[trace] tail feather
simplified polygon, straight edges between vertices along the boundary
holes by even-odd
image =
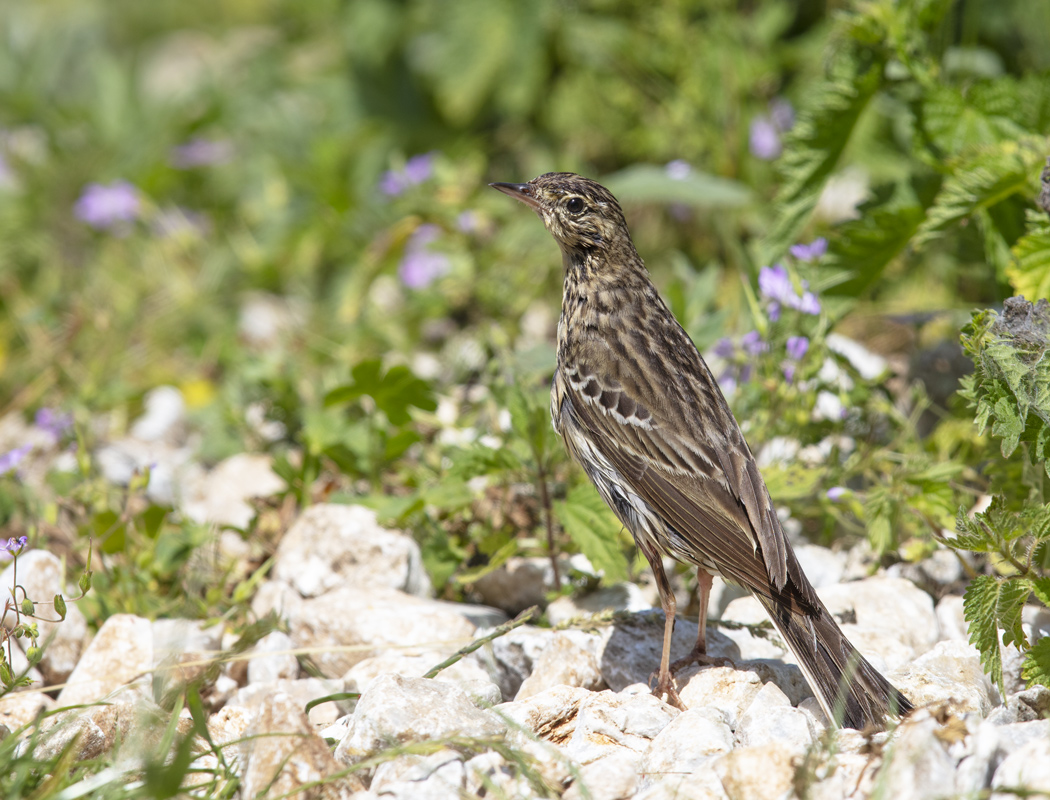
[[[847,639],[823,604],[809,613],[790,610],[789,605],[773,598],[756,595],[765,608],[775,626],[796,658],[803,673],[829,720],[850,728],[859,729],[870,727],[881,729],[885,727],[887,716],[903,716],[912,710],[912,704],[865,659]]]

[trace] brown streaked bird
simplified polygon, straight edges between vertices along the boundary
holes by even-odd
[[[680,706],[673,678],[674,667],[693,661],[706,662],[705,629],[712,574],[748,588],[757,598],[790,648],[828,718],[853,728],[883,728],[887,716],[906,714],[913,707],[846,639],[804,574],[788,542],[754,458],[716,382],[698,350],[662,300],[632,242],[621,207],[609,191],[592,180],[570,173],[547,173],[525,184],[495,183],[490,185],[533,208],[563,251],[564,288],[551,407],[553,421],[571,456],[583,467],[603,498],[629,531],[654,572],[665,617],[663,650],[654,693]],[[670,645],[677,606],[661,561],[663,553],[697,567],[700,613],[698,640],[690,656],[670,665]]]

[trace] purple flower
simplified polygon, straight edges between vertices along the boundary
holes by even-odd
[[[773,160],[780,155],[782,148],[779,132],[772,119],[765,115],[759,115],[752,120],[750,127],[750,133],[749,144],[751,153],[756,157],[762,160]]]
[[[451,265],[449,258],[443,254],[430,251],[427,246],[441,235],[438,226],[431,224],[420,225],[414,232],[405,247],[405,251],[398,270],[399,276],[406,287],[413,289],[424,289],[435,280],[448,272]]]
[[[233,146],[228,140],[213,140],[200,137],[195,137],[186,143],[172,149],[170,156],[170,163],[177,169],[187,169],[218,164],[228,161],[233,156]]]
[[[819,315],[821,311],[821,306],[819,301],[812,292],[806,291],[802,296],[798,298],[797,304],[793,306],[804,313],[812,315]]]
[[[87,186],[75,204],[74,211],[77,218],[96,229],[118,230],[141,215],[141,200],[138,190],[127,181],[119,180],[107,185],[92,183]]]
[[[481,217],[476,211],[470,210],[466,210],[457,215],[456,227],[461,233],[469,234],[477,232],[481,226]]]
[[[398,196],[412,186],[420,184],[431,177],[433,170],[433,163],[436,153],[432,152],[417,155],[410,158],[401,170],[388,170],[381,179],[379,186],[381,191],[388,196]]]
[[[787,382],[792,384],[796,371],[796,364],[793,362],[785,362],[782,367],[782,372]]]
[[[840,486],[835,486],[827,490],[826,495],[829,500],[836,502],[850,492],[847,488]]]
[[[12,557],[22,552],[26,546],[28,540],[27,536],[23,535],[17,539],[11,537],[5,541],[0,540],[0,562],[11,560]]]
[[[780,97],[776,97],[770,103],[769,109],[771,120],[778,131],[783,132],[789,131],[793,128],[795,121],[795,113],[792,104],[786,98]]]
[[[32,449],[32,445],[26,445],[16,448],[0,455],[0,475],[3,475],[15,469],[19,464]]]
[[[56,441],[61,439],[73,426],[73,419],[71,414],[63,414],[47,407],[39,409],[36,413],[34,421],[36,426],[51,435]]]
[[[747,354],[753,356],[757,355],[768,350],[768,344],[762,338],[761,334],[756,329],[743,335],[741,339],[741,345]]]
[[[818,260],[826,253],[828,244],[827,240],[823,237],[819,237],[809,244],[795,244],[788,249],[792,256],[802,261],[809,262]]]
[[[790,305],[792,298],[796,297],[796,292],[786,269],[783,265],[777,264],[772,267],[761,267],[758,280],[760,292],[768,299]]]
[[[681,159],[676,159],[666,164],[665,169],[668,176],[674,180],[683,180],[688,177],[692,170],[691,166],[685,161]]]
[[[809,346],[809,341],[807,337],[803,336],[794,336],[787,339],[786,346],[787,355],[792,359],[798,361],[802,359],[808,350]]]
[[[781,263],[771,267],[762,267],[759,274],[759,290],[770,302],[767,308],[770,319],[774,321],[779,320],[781,305],[799,310],[807,314],[817,315],[822,310],[819,301],[811,291],[804,291],[801,295],[797,292],[785,267]],[[803,281],[802,286],[806,288],[807,284]]]
[[[713,353],[717,356],[724,359],[729,359],[734,356],[736,349],[732,340],[728,337],[723,337],[717,341],[713,348]]]

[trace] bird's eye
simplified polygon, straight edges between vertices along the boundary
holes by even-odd
[[[583,200],[579,197],[571,197],[566,202],[565,206],[568,211],[573,214],[580,214],[584,209],[585,205]]]

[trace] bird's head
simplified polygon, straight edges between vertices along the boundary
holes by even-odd
[[[575,173],[545,173],[525,184],[493,183],[489,185],[521,201],[535,210],[565,253],[605,249],[622,237],[628,235],[622,210],[618,202],[606,188],[594,181]]]

